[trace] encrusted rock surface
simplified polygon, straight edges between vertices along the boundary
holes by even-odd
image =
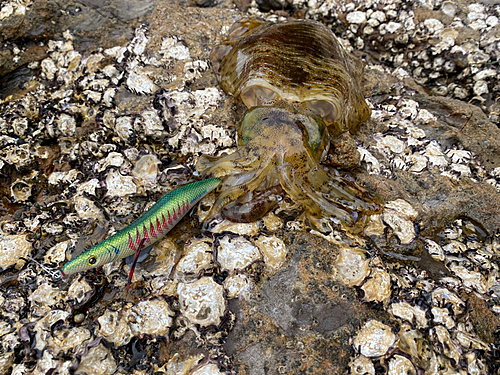
[[[448,1],[357,0],[353,2],[304,0],[210,1],[72,1],[18,0],[1,2],[0,9],[0,237],[0,373],[74,374],[323,374],[327,373],[500,374],[499,342],[500,316],[500,113],[499,96],[500,6],[494,2]],[[235,150],[235,126],[245,109],[219,88],[208,62],[209,53],[235,20],[251,14],[275,21],[288,17],[316,19],[331,27],[347,49],[367,62],[363,87],[373,115],[354,137],[361,164],[347,173],[378,194],[385,204],[380,215],[372,215],[364,233],[352,234],[333,224],[322,233],[308,227],[295,204],[284,199],[276,210],[255,223],[239,224],[223,221],[203,232],[200,223],[215,198],[211,194],[138,265],[130,293],[124,292],[129,268],[124,262],[110,263],[97,277],[93,271],[55,282],[46,267],[59,268],[66,259],[129,224],[170,189],[195,180],[194,165],[201,154],[217,155]],[[358,164],[351,157],[336,155],[349,169]]]

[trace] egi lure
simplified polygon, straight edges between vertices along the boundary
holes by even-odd
[[[145,247],[154,244],[163,238],[184,216],[199,200],[218,186],[221,180],[217,178],[211,178],[188,184],[178,188],[166,194],[144,214],[130,225],[66,263],[59,271],[62,278],[72,274],[88,270],[135,254],[134,261],[130,271],[127,287],[128,288],[141,250]]]

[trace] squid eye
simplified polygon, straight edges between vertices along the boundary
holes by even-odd
[[[95,256],[91,256],[88,260],[89,261],[87,261],[90,266],[95,265],[97,261],[96,257]]]

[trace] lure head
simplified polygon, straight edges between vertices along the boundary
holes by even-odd
[[[105,257],[100,256],[100,254],[103,251],[95,246],[90,249],[79,255],[65,264],[63,266],[60,270],[61,274],[63,278],[75,273],[86,271],[86,270],[102,266],[108,262]]]

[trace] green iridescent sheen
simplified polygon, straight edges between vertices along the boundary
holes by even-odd
[[[63,277],[74,273],[80,272],[106,264],[135,254],[142,240],[145,246],[149,246],[161,240],[201,198],[216,188],[221,180],[217,178],[210,178],[180,187],[166,194],[144,214],[130,225],[66,263],[60,270]]]

